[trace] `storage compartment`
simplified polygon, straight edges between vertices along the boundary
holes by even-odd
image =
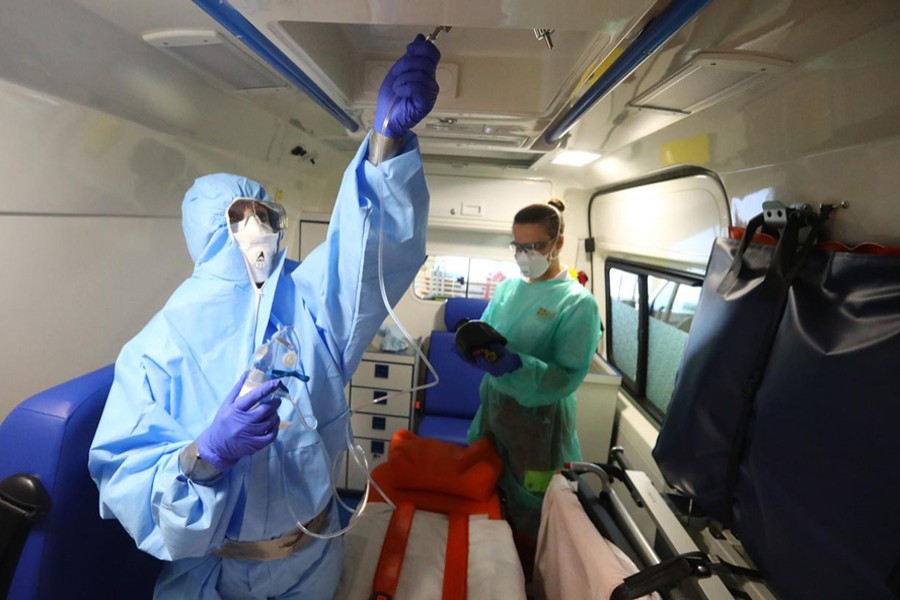
[[[405,418],[363,413],[354,413],[351,418],[354,435],[367,438],[376,438],[388,441],[394,433],[399,429],[409,429],[409,419]]]
[[[355,441],[362,447],[366,454],[366,458],[370,472],[377,466],[386,461],[388,456],[387,451],[389,443],[387,440],[358,439]],[[361,491],[365,489],[367,479],[363,471],[355,462],[352,457],[347,457],[349,463],[346,470],[347,474],[347,488],[349,489]]]
[[[364,354],[358,367],[345,391],[352,410],[351,423],[356,441],[366,452],[370,470],[386,458],[387,447],[392,436],[398,429],[409,429],[412,400],[411,390],[416,380],[416,357],[412,348],[397,353],[380,351],[374,342]],[[353,462],[352,456],[343,461],[337,485],[351,490],[362,491],[365,485],[365,476]],[[381,402],[373,402],[379,398],[387,398]]]
[[[409,389],[413,370],[413,366],[409,365],[378,361],[371,361],[363,360],[353,376],[352,385],[378,389],[398,390]]]
[[[548,202],[553,192],[551,182],[544,180],[507,179],[428,175],[428,185],[430,194],[429,227],[445,229],[461,229],[509,233],[514,215],[527,204]]]
[[[411,402],[411,393],[407,392],[403,393],[382,388],[376,389],[354,386],[350,392],[350,408],[356,412],[409,417]],[[382,400],[378,398],[387,398]]]
[[[599,355],[594,355],[590,369],[584,381],[576,391],[576,429],[584,460],[591,462],[606,462],[611,442],[618,392],[621,381],[621,375]]]

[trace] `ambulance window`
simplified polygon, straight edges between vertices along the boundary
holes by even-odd
[[[608,329],[616,332],[615,339],[610,339],[611,353],[614,357],[614,363],[619,370],[633,381],[637,381],[638,363],[638,339],[640,296],[639,289],[639,279],[637,275],[620,269],[610,269],[608,274],[609,282],[607,287],[609,291],[610,323]]]
[[[667,410],[690,327],[699,298],[702,280],[700,276],[616,259],[606,259],[607,321],[607,357],[623,374],[623,385],[628,393],[660,422]]]
[[[506,261],[452,256],[429,256],[417,274],[414,285],[415,294],[419,299],[442,301],[452,297],[462,297],[490,299],[496,290],[497,285],[506,278],[518,276],[520,272],[515,262],[511,260]]]
[[[648,290],[651,300],[648,325],[646,398],[664,414],[667,410],[674,386],[675,378],[686,343],[690,326],[699,299],[700,285],[689,285],[655,276],[648,276]]]

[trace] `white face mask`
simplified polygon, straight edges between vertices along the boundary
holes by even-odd
[[[279,234],[273,232],[272,228],[267,224],[263,224],[255,215],[251,215],[242,221],[231,225],[233,235],[239,246],[251,273],[254,283],[261,284],[267,280],[271,273],[274,266],[274,260],[278,250]]]
[[[520,247],[527,244],[512,243],[511,247],[517,247],[514,257],[521,271],[524,278],[531,279],[537,279],[544,275],[550,267],[551,263],[559,257],[559,252],[554,256],[553,252],[559,241],[562,231],[562,223],[560,219],[558,225],[557,234],[549,241],[552,245],[550,253],[545,255],[535,249],[525,250]]]
[[[523,252],[516,252],[515,259],[522,273],[523,277],[530,279],[540,278],[550,268],[550,258],[535,250]]]

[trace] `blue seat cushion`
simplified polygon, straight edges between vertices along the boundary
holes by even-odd
[[[111,365],[40,393],[24,401],[10,413],[0,426],[0,480],[18,472],[38,475],[50,498],[50,511],[33,525],[19,560],[9,592],[9,598],[18,600],[46,598],[150,598],[162,563],[137,549],[134,542],[117,521],[102,520],[99,514],[99,493],[87,470],[88,452],[113,379],[113,366]]]
[[[453,351],[455,334],[448,332],[433,332],[431,336],[428,357],[441,379],[437,386],[425,390],[423,414],[456,417],[471,419],[475,414],[480,404],[479,387],[484,373],[463,360]],[[429,383],[435,381],[430,371],[426,379]]]
[[[445,302],[444,321],[445,325],[448,332],[455,332],[460,323],[466,320],[471,320],[480,319],[489,302],[487,299],[471,298],[450,298]]]
[[[464,446],[468,446],[467,436],[467,432],[471,422],[471,418],[462,418],[442,416],[435,416],[427,415],[420,421],[417,434],[421,437],[435,439]]]

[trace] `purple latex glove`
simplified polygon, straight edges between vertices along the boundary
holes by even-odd
[[[495,377],[499,377],[512,372],[520,368],[523,364],[519,355],[509,350],[504,346],[500,344],[489,345],[489,349],[497,359],[491,362],[485,355],[481,354],[475,356],[474,366],[482,370]]]
[[[441,52],[420,33],[407,47],[406,53],[393,65],[385,77],[379,90],[373,127],[375,131],[389,138],[400,139],[431,111],[435,103],[439,90],[435,75]],[[390,110],[390,114],[386,125],[385,120]]]
[[[211,425],[197,439],[197,448],[200,458],[211,464],[219,471],[226,471],[235,465],[241,457],[250,455],[266,447],[274,441],[278,433],[280,420],[277,413],[281,398],[270,399],[266,398],[281,385],[278,379],[268,381],[242,396],[237,397],[247,377],[246,371],[231,391],[216,414]]]

